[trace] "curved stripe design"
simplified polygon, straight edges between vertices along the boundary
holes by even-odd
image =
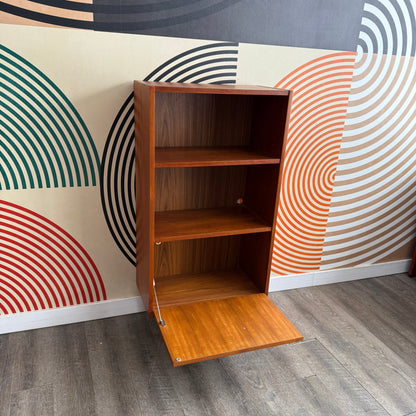
[[[355,53],[342,52],[324,56],[306,63],[289,74],[275,86],[294,90],[291,112],[284,170],[282,177],[282,191],[280,197],[276,232],[272,262],[272,271],[280,275],[305,272],[318,269],[320,264],[327,219],[331,197],[351,83]]]
[[[135,194],[134,143],[134,105],[132,92],[126,100],[119,111],[113,123],[108,136],[103,153],[101,173],[101,199],[106,222],[117,245],[126,258],[134,265],[136,264]],[[237,66],[238,43],[214,43],[195,48],[180,54],[165,62],[149,74],[145,79],[154,81],[229,84],[235,83]]]
[[[347,116],[325,242],[321,269],[331,269],[381,261],[406,246],[415,236],[414,220],[416,213],[416,188],[415,184],[416,170],[416,64],[415,57],[416,31],[416,3],[409,1],[392,1],[383,0],[366,2],[364,15]]]
[[[6,314],[67,306],[104,300],[107,298],[105,288],[99,272],[92,259],[81,245],[64,230],[46,218],[34,212],[17,205],[0,200],[0,244],[1,248],[0,265],[0,314]]]
[[[29,62],[11,50],[0,44],[1,102],[1,137],[0,144],[1,164],[0,189],[16,189],[85,186],[96,186],[100,164],[98,154],[88,129],[76,109],[59,88],[45,75]]]
[[[0,1],[0,11],[36,22],[66,27],[104,31],[131,32],[142,30],[159,28],[189,22],[218,12],[242,0],[168,0],[144,4],[125,4],[117,0],[103,2],[95,0],[94,4],[81,1],[47,0],[21,0],[18,5],[12,0]]]

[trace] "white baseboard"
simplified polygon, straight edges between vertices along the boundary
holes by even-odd
[[[272,273],[270,280],[269,292],[300,288],[349,281],[368,278],[377,277],[393,274],[402,273],[407,273],[410,267],[411,260],[400,260],[391,262],[374,264],[348,268],[320,271],[302,274],[280,276]]]
[[[73,323],[105,318],[128,314],[141,312],[145,309],[140,296],[128,298],[112,300],[66,307],[0,316],[0,334],[8,333]],[[407,272],[410,266],[411,260],[404,260],[386,263],[382,263],[351,268],[315,272],[295,275],[281,276],[271,274],[269,292],[341,282]]]
[[[141,297],[137,296],[135,297],[98,302],[72,306],[30,312],[26,312],[0,316],[0,334],[8,333],[60,325],[99,319],[134,313],[143,312],[145,309]]]

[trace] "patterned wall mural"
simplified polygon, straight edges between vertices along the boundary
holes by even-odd
[[[101,181],[101,197],[105,218],[112,235],[117,245],[132,265],[136,265],[135,182],[134,157],[134,105],[132,92],[123,104],[112,125],[105,145],[102,162]],[[234,43],[213,43],[191,49],[171,58],[162,64],[143,79],[147,81],[234,84],[236,79],[238,45]]]
[[[362,25],[359,36],[352,85],[326,234],[321,269],[328,269],[357,265],[398,258],[409,258],[413,246],[416,211],[416,65],[415,57],[416,41],[416,3],[412,1],[383,1],[368,1],[364,7]]]
[[[308,62],[290,73],[277,83],[276,87],[294,90],[286,152],[286,163],[282,183],[282,190],[275,239],[275,247],[271,269],[278,274],[300,273],[319,269],[331,197],[351,84],[355,53],[342,52],[324,56]]]
[[[277,1],[214,0],[202,1],[173,0],[158,2],[96,0],[54,1],[0,0],[0,92],[1,96],[0,233],[0,315],[138,295],[135,285],[135,220],[134,133],[132,80],[139,79],[179,82],[259,84],[292,89],[294,93],[272,268],[273,274],[286,275],[409,258],[415,237],[416,213],[416,97],[415,93],[416,5],[411,0],[323,1],[317,5],[307,0]]]

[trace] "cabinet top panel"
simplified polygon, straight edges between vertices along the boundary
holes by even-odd
[[[157,92],[175,93],[208,94],[223,94],[246,95],[263,95],[286,96],[290,95],[290,90],[269,87],[248,85],[225,85],[207,84],[175,83],[140,81],[135,81],[135,84],[141,85],[153,89]]]

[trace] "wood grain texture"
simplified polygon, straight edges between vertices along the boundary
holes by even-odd
[[[228,94],[245,95],[249,94],[262,95],[271,95],[286,96],[290,93],[288,90],[263,86],[241,85],[227,85],[205,84],[181,83],[171,83],[147,81],[140,81],[140,83],[149,87],[154,87],[159,92],[187,93],[206,94]]]
[[[192,274],[230,270],[235,270],[239,268],[240,236],[227,236],[207,239],[187,240],[163,243],[155,246],[155,279],[165,276],[185,274]],[[197,261],[190,261],[190,259],[197,259]]]
[[[206,273],[167,276],[156,279],[156,287],[159,305],[161,308],[202,301],[254,294],[259,292],[259,290],[244,272],[228,270]]]
[[[157,147],[155,151],[155,168],[170,167],[192,167],[215,166],[253,165],[266,164],[276,164],[280,163],[280,159],[267,156],[243,147],[231,147],[224,146],[220,147]]]
[[[174,366],[183,365],[238,353],[303,340],[302,336],[289,321],[264,294],[254,294],[247,296],[236,297],[220,300],[213,300],[167,308],[163,308],[162,313],[166,326],[159,326]]]
[[[245,209],[240,207],[228,208],[205,209],[189,210],[165,211],[155,213],[155,241],[160,242],[175,241],[179,240],[205,238],[254,233],[271,232],[271,227]]]
[[[251,142],[254,150],[260,153],[269,155],[273,157],[281,158],[284,154],[289,115],[288,108],[290,110],[291,94],[288,90],[288,94],[284,96],[255,96],[253,102],[252,126],[250,143]]]
[[[379,416],[415,414],[414,380],[416,376],[410,334],[414,334],[416,282],[404,275],[273,293],[280,307],[308,335],[308,341],[234,355],[181,367],[173,368],[156,324],[143,313],[0,336],[0,415],[15,416],[10,410],[10,402],[19,406],[21,416],[34,414],[24,405],[30,401],[34,410],[51,401],[51,388],[53,393],[54,415],[155,416],[165,415],[218,416],[324,415],[349,416],[366,415]]]
[[[33,331],[10,334],[9,339],[8,362],[12,364],[10,378],[6,381],[10,384],[11,398],[11,409],[10,414],[14,416],[13,409],[24,414],[28,402],[33,398],[40,401],[39,405],[49,410],[49,406],[52,401],[54,415],[81,414],[95,415],[95,401],[89,364],[87,359],[88,353],[83,323],[58,327],[46,328]],[[47,386],[47,390],[37,388]],[[51,398],[51,390],[53,394],[53,402]],[[35,405],[31,406],[36,409]]]
[[[236,205],[237,199],[244,198],[247,167],[243,166],[235,166],[231,167],[165,168],[157,169],[155,173],[155,211],[194,209],[225,207],[231,207]]]
[[[49,384],[27,390],[23,390],[13,394],[11,398],[10,414],[16,416],[54,416],[54,404],[53,385]]]
[[[243,396],[247,398],[253,390],[260,391],[264,399],[258,403],[254,412],[263,415],[315,415],[319,416],[328,415],[381,415],[385,416],[389,414],[374,399],[324,347],[316,340],[309,340],[302,343],[290,344],[259,352],[252,352],[239,356],[235,356],[228,364],[226,368],[231,377],[238,385]],[[261,373],[257,370],[262,367]]]
[[[394,275],[386,277],[296,290],[270,294],[271,298],[278,303],[282,311],[288,314],[293,322],[306,338],[316,337],[348,370],[362,385],[391,415],[406,415],[416,410],[416,359],[415,355],[416,345],[416,307],[414,300],[416,293],[416,282],[405,275]]]
[[[154,90],[146,88],[140,83],[134,82],[134,89],[135,150],[136,194],[136,281],[146,309],[151,314],[151,307],[153,303],[153,294],[151,290],[153,278],[153,264],[154,204],[154,128]]]
[[[251,279],[262,292],[267,294],[268,290],[269,274],[271,253],[270,250],[270,246],[273,236],[273,232],[254,234],[242,236],[240,248],[239,267],[249,275]]]
[[[411,277],[415,277],[416,275],[416,245],[415,247],[411,264],[409,271],[409,276]]]
[[[11,393],[12,367],[10,364],[11,351],[16,347],[14,343],[10,343],[10,351],[9,348],[9,341],[10,335],[7,334],[0,336],[0,404],[0,416],[9,416],[10,410],[10,397]]]
[[[227,95],[184,93],[156,93],[155,100],[155,147],[220,146],[246,146],[250,144],[253,97],[244,95],[234,96]]]
[[[248,166],[247,169],[246,181],[244,197],[244,205],[257,216],[264,219],[269,225],[274,225],[275,223],[277,212],[277,202],[278,194],[277,194],[279,175],[279,165],[264,165],[262,166]]]

